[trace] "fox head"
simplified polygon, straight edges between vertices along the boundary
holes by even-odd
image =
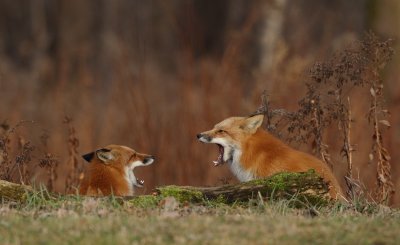
[[[133,172],[133,168],[141,166],[147,166],[153,163],[155,159],[154,156],[149,155],[136,152],[136,151],[128,147],[119,145],[108,145],[108,146],[86,154],[82,156],[86,161],[95,164],[102,164],[106,167],[123,169],[128,173],[129,171],[129,175],[134,177]],[[143,186],[144,182],[143,180],[138,180],[136,177],[132,180],[136,186],[141,187]]]
[[[213,129],[201,133],[197,135],[198,140],[204,143],[213,143],[218,145],[219,150],[219,154],[218,159],[214,163],[216,166],[221,164],[224,162],[232,160],[235,151],[241,151],[241,142],[248,137],[254,134],[261,125],[262,125],[264,117],[263,115],[256,115],[249,117],[230,117],[215,125]]]

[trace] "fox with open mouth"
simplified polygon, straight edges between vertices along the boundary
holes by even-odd
[[[293,149],[269,133],[261,127],[264,117],[262,114],[249,117],[230,117],[217,124],[210,130],[197,135],[198,140],[204,143],[212,143],[218,145],[219,154],[217,159],[213,164],[217,166],[227,162],[234,175],[242,182],[248,181],[259,178],[267,177],[280,172],[304,172],[313,169],[330,184],[330,189],[329,193],[332,198],[344,197],[340,186],[329,167],[324,163],[316,158],[306,153]]]
[[[132,196],[134,193],[134,187],[143,187],[144,181],[136,178],[133,171],[134,167],[147,166],[153,163],[155,159],[153,156],[136,152],[136,151],[126,146],[116,145],[109,145],[107,146],[82,156],[89,163],[87,168],[79,190],[80,195],[99,196],[106,196],[112,194],[118,196]]]

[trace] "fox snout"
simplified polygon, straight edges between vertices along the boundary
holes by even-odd
[[[155,157],[153,156],[148,156],[143,159],[143,164],[145,165],[149,165],[153,163],[155,159]]]
[[[147,166],[151,164],[155,161],[155,157],[151,155],[143,154],[138,153],[137,155],[136,153],[136,158],[132,159],[131,162],[131,167],[135,168],[136,167],[143,166]]]
[[[208,135],[204,133],[201,133],[197,134],[197,139],[202,142],[207,143],[208,143],[212,140],[211,136]]]

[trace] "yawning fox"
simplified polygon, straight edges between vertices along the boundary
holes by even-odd
[[[133,168],[140,166],[147,166],[153,163],[154,156],[138,153],[129,147],[117,145],[110,145],[82,156],[85,160],[89,162],[83,179],[80,188],[79,192],[81,195],[100,196],[110,195],[113,194],[119,196],[132,196],[134,192],[134,186],[141,187],[143,186],[144,182],[143,180],[138,180],[133,173]]]
[[[219,154],[218,159],[213,163],[217,166],[225,162],[229,163],[229,166],[234,175],[242,182],[264,177],[270,176],[279,172],[304,172],[312,168],[331,185],[329,193],[331,197],[336,198],[343,197],[341,188],[330,169],[325,163],[310,155],[293,149],[260,127],[263,124],[264,115],[256,115],[251,117],[230,117],[215,125],[213,129],[196,135],[201,142],[218,144]]]

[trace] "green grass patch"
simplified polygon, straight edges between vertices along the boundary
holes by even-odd
[[[238,205],[234,206],[222,205],[218,206],[206,205],[198,205],[180,206],[173,210],[166,210],[155,196],[143,196],[137,199],[129,200],[114,197],[106,198],[94,198],[70,196],[62,196],[52,199],[46,199],[44,203],[37,199],[33,202],[16,206],[9,202],[0,205],[0,231],[1,243],[6,244],[169,244],[355,244],[400,244],[400,238],[398,232],[400,228],[400,211],[382,206],[376,205],[372,212],[358,212],[356,207],[342,204],[330,207],[310,208],[299,209],[291,208],[289,200],[266,201],[254,199],[252,205],[242,206]]]
[[[142,196],[138,196],[128,201],[131,204],[136,207],[141,208],[152,208],[157,207],[161,199],[161,197],[153,195],[140,195]]]

